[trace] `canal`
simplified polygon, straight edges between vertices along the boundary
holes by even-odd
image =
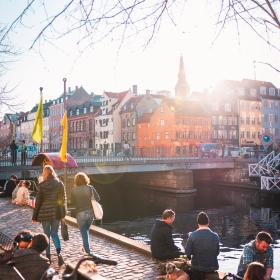
[[[274,270],[273,275],[275,279],[280,279],[280,237],[279,233],[280,225],[280,209],[249,207],[246,209],[238,210],[231,206],[222,206],[218,208],[198,208],[190,212],[177,214],[174,226],[174,233],[173,238],[177,244],[182,250],[187,238],[187,234],[196,229],[196,216],[198,212],[202,210],[207,212],[210,218],[211,223],[210,227],[219,234],[221,242],[221,251],[219,257],[220,270],[229,272],[236,273],[243,245],[254,238],[257,232],[261,230],[267,230],[273,235],[275,242],[273,245],[274,251]],[[147,244],[150,244],[150,234],[153,223],[160,216],[148,216],[139,218],[133,217],[120,220],[116,220],[103,223],[104,228]]]

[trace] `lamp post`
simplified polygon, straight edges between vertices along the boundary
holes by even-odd
[[[65,78],[63,78],[64,90],[64,95],[63,93],[64,99],[64,105],[63,103],[64,109],[64,114],[65,112],[67,116],[67,105],[66,101],[67,103],[66,92],[66,85],[67,79]],[[67,185],[67,169],[66,164],[68,163],[64,162],[64,184],[66,189]],[[67,157],[67,146],[66,148],[66,159]],[[65,124],[68,125],[68,124],[69,123]],[[67,145],[68,147],[68,142]]]
[[[43,140],[44,130],[42,127],[43,132],[43,133],[40,146],[40,153],[44,152],[43,151]],[[43,91],[43,87],[41,87],[39,88],[40,92],[40,100],[42,97]],[[43,103],[42,105],[42,125],[43,127]]]

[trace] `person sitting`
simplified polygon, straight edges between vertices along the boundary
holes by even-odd
[[[3,189],[0,193],[0,197],[11,197],[12,195],[12,193],[16,187],[17,180],[17,176],[15,175],[11,175],[8,181],[7,180],[3,188]]]
[[[182,254],[179,249],[174,243],[172,236],[172,224],[175,219],[175,212],[170,209],[166,209],[162,214],[162,220],[157,220],[152,229],[151,236],[151,251],[153,257],[159,260],[166,260],[176,258]]]
[[[12,198],[11,196],[12,200],[12,202],[13,204],[16,197],[17,192],[19,188],[20,187],[21,187],[24,181],[25,180],[20,180],[18,184],[16,186],[12,193]]]
[[[271,246],[270,245],[272,242],[272,238],[270,234],[264,231],[260,231],[262,232],[259,232],[254,240],[245,245],[241,256],[238,268],[238,270],[237,274],[242,277],[243,277],[247,268],[250,263],[255,262],[259,262],[263,264],[265,268],[266,271],[265,278],[263,279],[267,280],[272,279],[271,277],[273,270],[273,250]]]
[[[30,181],[27,181],[25,180],[18,189],[16,195],[16,197],[12,202],[18,205],[25,206],[23,205],[28,205],[30,197],[29,190],[30,185]]]
[[[218,234],[212,231],[209,227],[209,219],[208,215],[204,212],[200,212],[197,216],[198,229],[191,233],[187,241],[185,252],[188,258],[191,259],[192,270],[191,273],[191,278],[196,280],[205,279],[218,277],[218,273],[216,271],[219,267],[217,258],[219,254],[219,238]]]
[[[248,266],[243,279],[246,280],[265,280],[265,276],[266,272],[264,265],[258,262],[253,262],[248,265]]]
[[[23,249],[28,248],[32,240],[33,236],[33,235],[32,231],[28,230],[23,230],[19,232],[14,239],[15,243],[16,243],[16,247],[19,249]]]
[[[50,264],[47,258],[42,256],[41,254],[47,247],[49,243],[48,238],[45,234],[37,234],[33,236],[33,237],[28,247],[24,249],[16,250],[11,260],[9,266],[7,263],[3,264],[0,264],[0,280],[5,279],[14,280],[21,279],[16,271],[17,270],[25,279],[32,280],[36,280],[41,279],[41,277],[48,268],[49,268]],[[13,268],[15,266],[16,270]]]

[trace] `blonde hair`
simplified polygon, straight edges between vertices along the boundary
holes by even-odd
[[[57,174],[55,172],[54,168],[50,165],[46,165],[43,167],[43,171],[44,171],[46,170],[48,174],[47,178],[49,179],[50,177],[57,178]]]
[[[74,184],[77,186],[85,185],[89,185],[90,183],[90,179],[84,172],[80,172],[76,174],[74,178]]]

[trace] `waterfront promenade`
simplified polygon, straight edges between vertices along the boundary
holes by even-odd
[[[151,258],[148,247],[149,246],[140,244],[137,249],[137,241],[130,240],[121,236],[96,227],[92,227],[90,239],[92,252],[106,258],[118,261],[118,266],[98,265],[98,273],[106,279],[121,279],[125,280],[136,279],[154,279],[158,274],[158,266],[156,261]],[[0,198],[0,231],[11,237],[15,236],[17,232],[23,229],[29,229],[37,233],[43,231],[40,223],[33,224],[31,222],[32,209],[28,207],[22,207],[11,204],[8,199]],[[75,263],[83,256],[82,251],[82,242],[79,230],[75,226],[75,219],[71,218],[68,218],[69,228],[69,234],[70,240],[66,242],[62,241],[62,253],[66,262]],[[56,268],[57,261],[55,257],[53,257],[53,266]],[[54,248],[53,243],[52,245],[52,251]]]

